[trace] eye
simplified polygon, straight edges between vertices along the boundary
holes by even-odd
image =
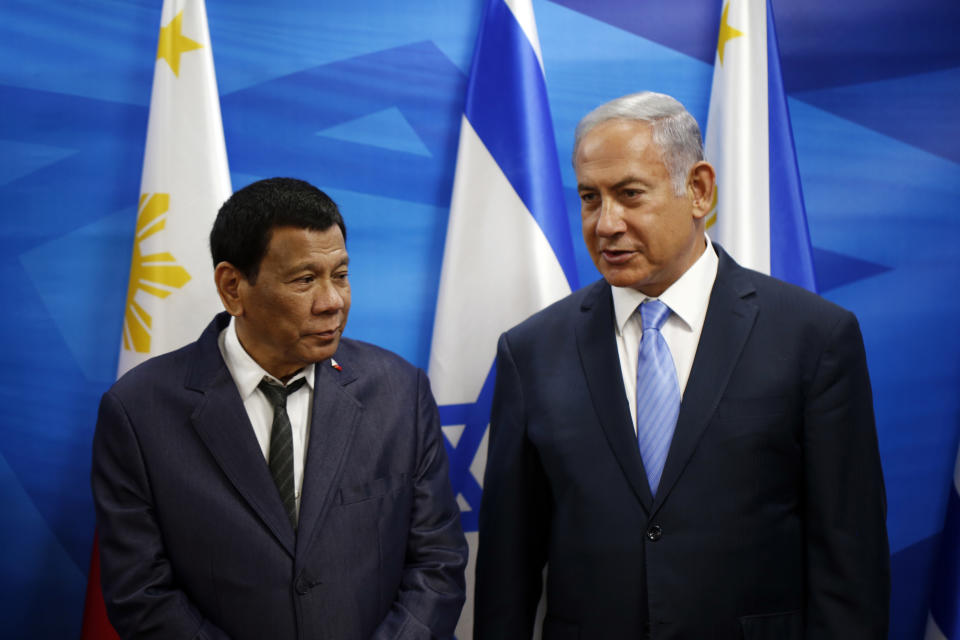
[[[593,192],[580,192],[580,198],[583,203],[589,203],[595,201],[597,198],[597,194]]]
[[[315,276],[311,274],[307,274],[300,277],[295,280],[295,282],[306,284],[310,284],[315,280]]]
[[[630,199],[640,197],[643,193],[640,189],[627,188],[622,191],[623,196]]]

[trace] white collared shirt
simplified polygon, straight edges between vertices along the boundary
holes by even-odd
[[[274,411],[268,399],[257,387],[264,377],[279,384],[284,384],[265,371],[243,348],[236,333],[235,318],[231,318],[230,324],[220,334],[218,340],[220,351],[239,392],[265,460],[269,461],[269,451]],[[293,376],[287,384],[303,377],[307,384],[287,397],[287,412],[292,426],[294,479],[297,512],[299,513],[306,451],[309,440],[309,428],[314,384],[315,364],[310,364]]]
[[[660,300],[670,308],[671,313],[660,330],[671,352],[682,396],[689,378],[703,326],[711,292],[717,274],[718,258],[707,236],[705,251],[685,273],[659,296]],[[636,426],[636,383],[638,354],[642,333],[642,320],[637,306],[650,297],[630,287],[612,287],[617,345],[625,391],[635,430]]]

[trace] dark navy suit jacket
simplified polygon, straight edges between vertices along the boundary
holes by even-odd
[[[416,638],[451,637],[463,602],[466,547],[448,477],[447,462],[434,401],[424,374],[391,353],[364,343],[343,339],[335,356],[343,370],[334,369],[328,361],[317,364],[310,436],[305,466],[298,532],[289,522],[237,390],[218,349],[217,336],[230,317],[220,313],[195,344],[147,362],[126,374],[103,396],[94,442],[92,483],[98,522],[103,590],[111,622],[123,638],[204,638],[220,640]]]
[[[547,605],[544,639],[813,640],[886,639],[889,582],[884,493],[865,354],[856,318],[850,313],[810,293],[741,267],[718,247],[719,270],[657,496],[651,497],[625,396],[614,333],[611,288],[603,281],[581,289],[501,336],[480,527],[475,624],[475,637],[484,640],[529,639],[542,581],[542,567],[547,563]]]

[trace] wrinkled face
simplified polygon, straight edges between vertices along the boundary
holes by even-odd
[[[286,227],[274,228],[254,284],[241,277],[237,290],[241,311],[237,318],[238,336],[246,351],[267,371],[283,381],[304,366],[330,358],[337,349],[350,307],[350,288],[348,278],[348,257],[342,231],[335,225],[323,231]]]
[[[615,119],[598,124],[582,139],[574,160],[581,203],[583,237],[591,257],[604,278],[613,286],[634,288],[650,296],[658,296],[684,273],[698,258],[705,246],[701,213],[694,208],[691,190],[682,196],[677,196],[658,147],[653,141],[650,124],[639,121]]]

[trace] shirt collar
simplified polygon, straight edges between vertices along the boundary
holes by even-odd
[[[242,346],[236,332],[236,318],[232,317],[229,326],[225,329],[224,342],[224,359],[244,402],[255,390],[264,377],[280,384],[284,384],[263,369],[249,354]],[[287,383],[288,384],[299,378],[305,378],[308,387],[313,391],[314,383],[315,364],[311,363],[295,374]]]
[[[718,268],[718,258],[709,237],[705,233],[706,249],[688,270],[658,297],[690,329],[704,316]],[[613,299],[617,332],[621,335],[626,324],[633,315],[639,305],[650,297],[635,289],[628,287],[611,287]]]

